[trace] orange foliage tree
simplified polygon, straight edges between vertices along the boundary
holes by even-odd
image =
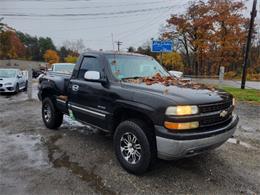
[[[44,60],[50,65],[54,63],[60,62],[59,61],[60,58],[57,52],[53,50],[50,49],[46,51],[43,57],[44,57]]]
[[[174,29],[173,31],[169,30],[162,34],[162,38],[168,38],[177,40],[181,45],[180,50],[185,57],[184,61],[185,61],[190,72],[197,75],[208,74],[208,75],[217,74],[220,66],[225,66],[227,70],[235,70],[239,67],[241,67],[243,56],[243,45],[245,44],[247,19],[245,19],[242,13],[243,9],[245,8],[243,3],[230,0],[210,0],[206,2],[200,1],[192,2],[185,14],[177,15],[173,15],[167,21],[166,29]]]
[[[20,40],[17,36],[15,32],[9,31],[4,31],[0,33],[0,59],[11,59],[24,58],[26,50],[24,46]]]

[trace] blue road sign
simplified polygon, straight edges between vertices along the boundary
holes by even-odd
[[[154,52],[172,52],[173,50],[173,41],[152,41],[151,51]]]

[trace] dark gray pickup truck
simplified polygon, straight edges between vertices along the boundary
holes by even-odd
[[[226,92],[187,81],[183,81],[172,77],[157,61],[150,57],[138,54],[109,52],[89,52],[81,55],[71,75],[46,75],[39,80],[39,98],[42,102],[42,117],[46,126],[51,129],[57,129],[62,123],[64,114],[69,115],[76,120],[112,134],[116,156],[121,165],[129,172],[136,174],[140,174],[146,171],[157,158],[169,160],[193,156],[218,147],[234,134],[239,118],[233,114],[234,100],[232,96]]]

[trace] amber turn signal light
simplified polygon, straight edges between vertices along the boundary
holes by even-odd
[[[199,122],[195,121],[193,122],[177,123],[165,121],[164,124],[164,125],[167,129],[176,130],[183,130],[194,129],[199,127]]]

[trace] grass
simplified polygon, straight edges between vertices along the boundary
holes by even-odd
[[[228,87],[225,86],[221,88],[228,92],[232,94],[235,98],[236,100],[241,101],[246,101],[260,103],[260,90],[252,89],[243,89],[243,90],[239,88]]]

